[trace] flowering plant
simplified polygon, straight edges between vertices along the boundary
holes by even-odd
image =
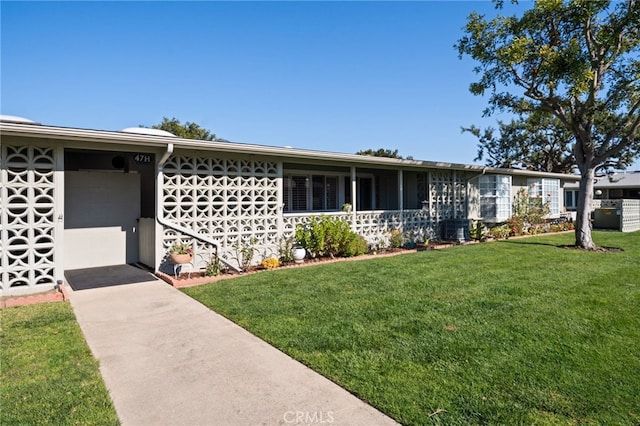
[[[193,256],[193,250],[188,244],[184,243],[174,242],[169,251],[172,254],[187,254],[191,256]]]
[[[261,262],[261,266],[265,268],[266,269],[274,269],[278,267],[279,263],[278,259],[274,257],[270,257],[270,258],[265,259]]]

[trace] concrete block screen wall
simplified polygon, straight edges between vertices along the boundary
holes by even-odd
[[[1,201],[0,222],[1,234],[0,261],[0,295],[17,294],[48,290],[56,284],[56,252],[55,248],[56,230],[56,160],[57,150],[52,147],[43,147],[31,145],[12,145],[2,144],[1,162],[0,197]]]

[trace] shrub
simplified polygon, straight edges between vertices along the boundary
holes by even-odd
[[[275,257],[271,257],[266,259],[265,259],[261,262],[261,266],[265,268],[266,269],[274,269],[278,267],[279,265],[279,261]]]
[[[209,277],[214,276],[218,276],[222,271],[222,265],[217,255],[215,253],[214,256],[213,254],[208,262],[207,262],[205,270],[205,276]]]
[[[390,246],[393,248],[399,248],[402,246],[403,242],[403,237],[402,233],[398,230],[393,229],[390,233]]]
[[[519,216],[513,216],[508,220],[506,225],[508,226],[510,231],[510,235],[516,236],[524,234],[524,229],[525,225],[523,217]]]
[[[365,238],[355,233],[353,233],[349,236],[346,248],[344,254],[347,257],[359,256],[364,254],[368,252],[369,246]]]
[[[480,241],[484,240],[486,236],[485,233],[485,228],[481,221],[480,222],[479,220],[474,223],[470,224],[470,234],[471,238],[475,240]]]
[[[353,243],[360,236],[351,230],[349,224],[343,220],[326,216],[321,216],[318,218],[312,216],[308,224],[303,225],[299,224],[296,228],[296,239],[299,244],[306,248],[312,257],[329,257],[352,256],[356,253],[365,253],[369,246],[362,252],[362,242]]]
[[[492,228],[489,230],[489,234],[497,239],[505,239],[509,237],[511,230],[508,225],[504,224],[502,225],[496,226]]]
[[[252,264],[256,248],[253,246],[258,243],[256,238],[251,238],[249,239],[243,239],[235,244],[234,243],[235,255],[235,259],[241,271],[247,271]]]
[[[530,228],[535,228],[534,233],[540,232],[536,228],[545,222],[544,218],[549,215],[550,211],[549,203],[538,197],[532,197],[529,189],[520,189],[514,198],[513,203],[513,216],[510,220],[514,226],[511,232],[520,231],[512,235],[520,235],[526,232],[530,233]]]
[[[293,253],[294,243],[294,238],[281,238],[278,245],[278,251],[279,261],[284,264],[285,263],[290,263],[294,261]]]

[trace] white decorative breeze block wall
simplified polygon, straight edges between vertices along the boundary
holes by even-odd
[[[254,241],[260,256],[264,256],[268,250],[272,250],[278,239],[278,219],[279,215],[278,194],[278,168],[275,162],[183,156],[178,155],[170,158],[165,164],[163,170],[163,213],[165,219],[213,239],[219,243],[221,250],[220,257],[230,261],[235,255],[234,247],[237,243]],[[213,253],[213,247],[170,228],[164,227],[163,247],[167,252],[174,241],[187,242],[195,246],[197,268],[203,268]]]
[[[55,185],[54,181],[55,163],[55,148],[43,148],[32,146],[11,146],[3,145],[1,153],[0,206],[0,223],[1,227],[0,250],[0,294],[4,295],[16,292],[36,292],[40,288],[48,289],[55,283],[54,243],[55,233]]]
[[[411,232],[423,238],[432,238],[438,235],[438,227],[436,222],[431,219],[427,210],[410,210],[398,211],[370,211],[356,212],[356,220],[352,227],[354,231],[365,238],[370,244],[375,245],[387,241],[392,230],[399,230],[405,233]],[[297,224],[303,225],[309,222],[311,217],[328,216],[339,218],[351,224],[352,213],[317,213],[311,214],[307,213],[289,214],[284,216],[285,230],[285,238],[294,238]]]
[[[625,232],[632,232],[640,230],[640,200],[630,199],[594,199],[592,205],[592,210],[599,208],[615,208],[620,210],[620,231]]]
[[[163,181],[162,202],[164,219],[179,226],[215,240],[221,246],[219,256],[234,265],[236,254],[235,246],[239,243],[246,242],[257,248],[255,261],[278,253],[278,246],[281,238],[294,238],[297,224],[306,224],[312,216],[320,216],[320,213],[282,214],[278,201],[278,164],[274,162],[196,157],[184,155],[174,155],[163,166]],[[458,217],[466,218],[466,180],[457,177],[453,171],[443,171],[430,173],[430,209],[395,211],[371,211],[357,212],[355,222],[351,213],[339,212],[322,213],[351,223],[353,229],[373,244],[386,240],[391,229],[398,229],[406,233],[412,232],[421,238],[433,238],[439,235],[438,226],[442,220]],[[164,225],[163,236],[163,248],[167,254],[174,241],[185,242],[194,247],[196,256],[195,265],[198,270],[203,268],[216,250],[210,244],[183,234],[178,230]]]
[[[446,219],[463,218],[467,217],[466,205],[467,199],[467,184],[466,179],[458,177],[455,172],[444,170],[438,171],[430,172],[429,176],[430,182],[430,215],[435,221],[440,222]]]
[[[624,199],[621,203],[621,232],[632,232],[640,230],[640,200]]]

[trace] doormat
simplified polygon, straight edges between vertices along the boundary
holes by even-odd
[[[67,282],[74,291],[137,283],[157,280],[157,277],[151,273],[136,266],[126,265],[118,265],[70,270],[65,271],[65,277]]]

